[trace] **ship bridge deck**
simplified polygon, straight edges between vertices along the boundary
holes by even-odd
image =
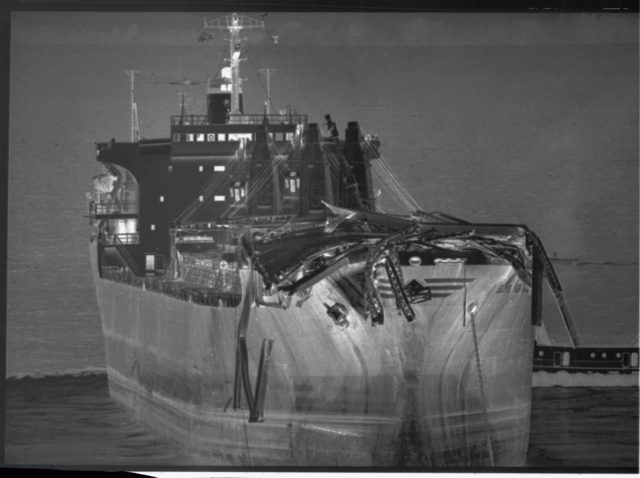
[[[205,115],[181,115],[171,116],[171,126],[217,126],[248,125],[298,125],[300,124],[306,126],[308,123],[307,115],[299,114],[292,114],[276,115],[272,114],[268,115],[264,114],[234,114],[229,116],[228,122],[221,123],[211,122],[209,116]]]

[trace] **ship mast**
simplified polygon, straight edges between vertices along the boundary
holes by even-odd
[[[125,74],[130,78],[130,93],[131,115],[131,142],[133,143],[138,141],[140,136],[139,127],[138,114],[137,109],[137,105],[135,101],[135,78],[136,74],[140,74],[142,72],[139,70],[132,70],[125,70]]]
[[[259,70],[266,78],[267,97],[266,108],[266,115],[270,115],[272,105],[271,100],[271,95],[270,82],[271,74],[275,72],[275,68],[264,68]]]
[[[239,32],[246,29],[264,28],[264,22],[246,16],[233,13],[233,14],[210,20],[205,19],[204,24],[204,31],[210,34],[209,30],[227,30],[229,33],[229,45],[230,57],[229,59],[231,71],[231,97],[230,114],[241,114],[239,96],[241,92],[242,80],[240,77],[241,45],[242,39]]]

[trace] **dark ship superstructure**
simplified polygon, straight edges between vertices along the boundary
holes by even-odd
[[[342,207],[371,210],[374,203],[369,162],[378,157],[378,138],[363,137],[356,122],[349,123],[344,140],[324,140],[317,124],[309,124],[306,116],[289,111],[283,114],[245,114],[239,71],[240,42],[239,33],[242,28],[255,27],[257,21],[236,15],[237,28],[230,28],[231,38],[230,67],[223,68],[221,77],[209,80],[206,115],[187,115],[183,107],[181,115],[171,117],[170,138],[155,140],[141,140],[129,143],[110,142],[97,144],[97,160],[108,166],[105,174],[96,178],[96,183],[112,184],[90,204],[91,217],[100,222],[101,267],[119,269],[124,266],[137,277],[166,277],[168,264],[173,264],[170,278],[189,276],[191,264],[197,270],[197,261],[187,260],[181,272],[178,257],[201,254],[212,255],[224,266],[214,274],[237,266],[237,234],[249,225],[264,226],[284,225],[292,221],[320,220],[329,214],[325,202]]]

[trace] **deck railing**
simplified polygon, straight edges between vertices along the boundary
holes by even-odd
[[[210,123],[208,115],[195,115],[171,116],[171,126],[191,126],[227,124],[236,125],[258,125],[263,124],[265,117],[270,125],[288,125],[307,124],[307,115],[295,114],[286,114],[282,115],[278,114],[264,115],[260,114],[256,115],[232,114],[226,123]]]
[[[101,278],[125,284],[172,297],[181,300],[200,305],[224,307],[237,307],[241,301],[241,294],[219,292],[213,289],[207,288],[192,287],[183,282],[156,277],[140,277],[135,275],[129,268],[113,267],[101,267]]]
[[[103,245],[112,245],[139,244],[139,233],[130,233],[112,234],[102,233],[101,240]]]
[[[124,201],[119,203],[107,202],[102,202],[98,203],[94,202],[90,203],[90,214],[95,215],[103,215],[126,214],[137,214],[139,210],[139,206],[137,201]]]

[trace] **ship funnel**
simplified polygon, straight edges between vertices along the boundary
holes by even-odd
[[[317,123],[309,123],[309,126],[307,132],[307,142],[310,143],[318,143],[319,141],[319,128]]]
[[[267,136],[268,138],[268,126],[265,124],[256,131],[256,142],[259,144],[266,144],[268,141]]]
[[[360,128],[358,122],[350,121],[348,124],[346,132],[346,142],[359,142],[361,139],[361,135]]]

